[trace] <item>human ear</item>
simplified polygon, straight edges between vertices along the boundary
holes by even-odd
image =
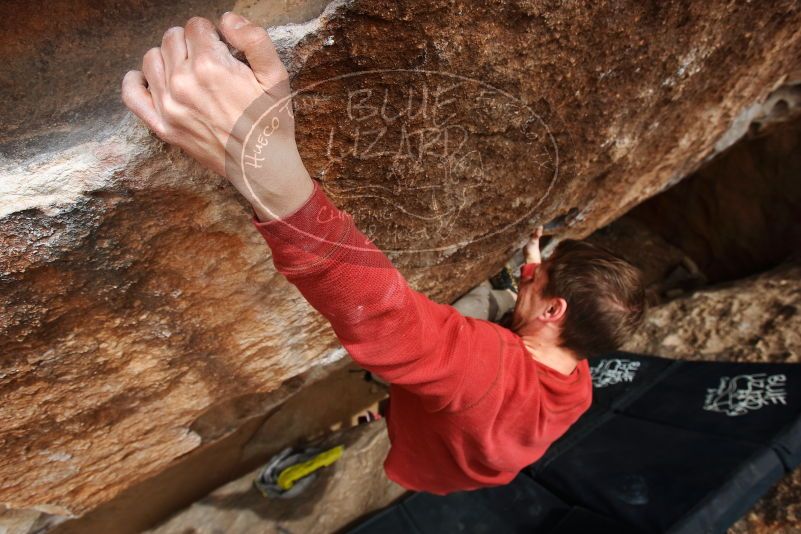
[[[565,315],[567,308],[567,301],[563,298],[555,298],[550,300],[542,315],[542,320],[550,322],[561,320]]]

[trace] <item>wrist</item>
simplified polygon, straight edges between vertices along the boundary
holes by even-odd
[[[258,219],[263,222],[287,217],[302,208],[310,199],[314,191],[314,182],[306,172],[303,177],[294,179],[278,187],[274,184],[269,190],[261,190],[253,196],[249,200]]]

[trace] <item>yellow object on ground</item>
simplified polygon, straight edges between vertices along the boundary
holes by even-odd
[[[277,476],[277,485],[284,490],[288,490],[294,486],[295,482],[321,468],[326,467],[332,464],[341,457],[345,447],[341,445],[323,452],[312,458],[304,462],[290,466],[285,469]]]

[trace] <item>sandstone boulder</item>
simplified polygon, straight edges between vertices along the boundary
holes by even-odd
[[[225,180],[204,170],[148,133],[119,103],[119,81],[168,27],[196,14],[214,17],[233,7],[229,1],[200,0],[161,5],[66,0],[46,4],[7,1],[0,9],[3,71],[0,190],[0,503],[23,524],[40,512],[57,519],[78,516],[228,434],[247,417],[262,415],[273,405],[269,394],[288,380],[343,356],[326,325],[272,267],[266,247],[249,222],[249,211]],[[796,102],[776,95],[798,87],[801,44],[801,10],[795,1],[741,4],[719,1],[567,4],[520,0],[486,2],[335,0],[316,20],[271,29],[297,90],[298,139],[309,170],[390,256],[415,287],[448,302],[497,269],[535,224],[547,223],[550,234],[583,237],[644,199],[673,184],[739,138],[751,124],[794,113]],[[290,15],[272,13],[264,1],[247,7],[263,24],[284,23]],[[238,415],[210,427],[195,422],[222,406]],[[323,6],[313,1],[295,4],[298,21]]]

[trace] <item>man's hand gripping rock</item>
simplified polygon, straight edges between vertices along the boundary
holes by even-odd
[[[525,263],[541,263],[540,239],[543,234],[543,226],[538,226],[531,234],[527,243],[524,248]]]
[[[281,217],[299,208],[311,196],[313,184],[302,162],[296,145],[288,75],[266,31],[236,14],[230,12],[223,15],[220,24],[220,34],[231,46],[244,52],[249,66],[235,58],[210,21],[199,17],[190,18],[185,27],[172,27],[165,32],[160,47],[151,48],[144,56],[141,71],[128,71],[122,82],[122,101],[163,141],[178,146],[204,166],[227,178],[252,205],[261,221]]]

